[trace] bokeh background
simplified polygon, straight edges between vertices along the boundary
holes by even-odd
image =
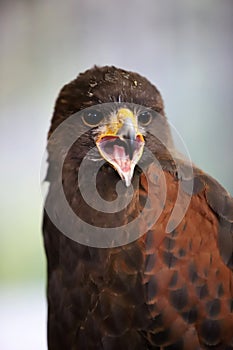
[[[161,91],[165,102],[167,115],[182,136],[195,163],[216,178],[233,194],[233,161],[232,157],[233,141],[233,66],[233,4],[232,0],[148,0],[144,1],[134,0],[70,0],[66,1],[54,0],[0,0],[0,22],[1,126],[0,146],[2,159],[0,176],[1,188],[0,292],[0,350],[46,350],[46,338],[45,259],[41,234],[42,202],[40,191],[40,169],[50,117],[53,111],[54,101],[61,87],[81,72],[95,65],[114,65],[141,73],[149,78]]]

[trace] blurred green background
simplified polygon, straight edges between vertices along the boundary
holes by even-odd
[[[167,116],[182,136],[195,163],[216,178],[233,194],[233,163],[232,158],[233,134],[233,66],[233,4],[232,0],[146,0],[109,1],[79,0],[58,1],[52,0],[10,0],[0,2],[0,36],[1,40],[0,55],[1,92],[0,97],[1,111],[1,204],[0,285],[0,350],[46,350],[46,308],[45,291],[46,269],[41,232],[42,204],[40,189],[40,170],[47,133],[55,99],[61,87],[81,72],[95,65],[114,65],[140,73],[148,77],[161,90],[165,103]]]

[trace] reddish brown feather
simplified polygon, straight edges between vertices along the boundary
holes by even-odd
[[[149,283],[156,275],[157,285],[157,294],[148,301],[157,305],[163,316],[165,312],[164,321],[171,332],[168,342],[178,339],[187,332],[190,326],[187,312],[191,309],[195,310],[194,324],[196,328],[198,337],[205,345],[205,334],[203,335],[201,326],[204,321],[210,318],[218,321],[220,327],[218,340],[220,348],[224,344],[230,344],[232,340],[233,316],[230,304],[232,298],[233,274],[224,263],[220,255],[218,244],[219,225],[217,216],[210,208],[205,198],[206,191],[211,191],[210,187],[204,187],[201,192],[192,196],[189,209],[182,221],[176,229],[176,234],[165,234],[167,221],[173,207],[177,191],[178,182],[173,180],[175,176],[165,171],[167,187],[167,199],[164,211],[150,233],[154,237],[146,251],[149,256],[156,255],[156,263],[145,275],[145,283]],[[218,289],[219,284],[224,292],[219,296]],[[170,282],[176,273],[175,283]],[[166,243],[170,239],[174,244]],[[184,253],[181,258],[180,254],[181,249]],[[170,253],[165,257],[165,252]],[[145,241],[147,236],[144,236]]]

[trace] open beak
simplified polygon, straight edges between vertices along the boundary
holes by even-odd
[[[140,159],[142,155],[145,141],[141,133],[138,132],[137,126],[136,119],[133,113],[129,109],[123,108],[118,111],[117,117],[118,119],[118,127],[114,131],[114,133],[107,133],[100,135],[96,142],[97,147],[101,155],[107,162],[113,166],[120,176],[125,183],[126,187],[129,187],[134,173],[134,169],[136,165]]]

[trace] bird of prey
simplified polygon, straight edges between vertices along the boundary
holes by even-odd
[[[48,281],[47,289],[48,305],[48,350],[132,350],[161,349],[165,350],[233,349],[233,199],[219,183],[183,158],[175,151],[169,125],[165,115],[163,101],[158,89],[145,78],[136,73],[110,66],[100,67],[95,66],[80,75],[70,83],[64,86],[57,99],[49,133],[48,150],[48,173],[49,189],[45,205],[43,228],[44,241],[47,259]],[[59,203],[63,193],[71,212]],[[85,191],[91,192],[86,201]],[[86,165],[81,172],[84,159]],[[96,165],[98,170],[92,177]],[[93,182],[98,196],[93,190]]]

